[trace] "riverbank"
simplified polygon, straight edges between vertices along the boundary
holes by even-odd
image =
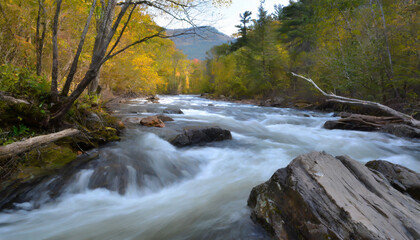
[[[124,126],[118,119],[112,116],[109,108],[102,102],[96,100],[82,99],[82,101],[77,102],[63,124],[61,128],[55,131],[72,128],[79,130],[78,134],[68,137],[64,137],[39,146],[34,141],[34,147],[29,146],[29,150],[18,155],[1,159],[0,164],[0,183],[1,189],[13,183],[26,181],[53,174],[58,171],[67,164],[73,161],[91,149],[97,148],[107,143],[120,140],[119,136]],[[13,140],[4,140],[4,145],[26,140],[35,137],[46,136],[51,132],[39,127],[27,127],[28,134],[17,133],[13,135]],[[8,128],[6,125],[3,131],[7,133]],[[23,119],[28,116],[20,115]]]

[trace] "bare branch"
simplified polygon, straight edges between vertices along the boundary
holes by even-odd
[[[344,97],[333,94],[328,94],[321,89],[317,85],[312,79],[301,76],[292,72],[292,75],[303,79],[309,82],[325,96],[332,99],[329,99],[329,101],[352,104],[367,106],[373,107],[381,110],[391,115],[399,118],[405,122],[407,124],[415,127],[420,128],[420,121],[419,121],[408,115],[395,110],[389,107],[376,102],[374,102],[363,100]]]
[[[131,0],[129,0],[125,2],[119,14],[118,15],[117,19],[114,23],[111,29],[106,38],[106,46],[108,46],[112,39],[118,27],[121,22],[122,19],[129,7],[131,2]],[[128,22],[127,23],[128,25]]]
[[[127,45],[121,49],[114,53],[108,56],[102,61],[101,65],[110,59],[121,53],[134,46],[141,43],[145,42],[149,40],[157,37],[162,38],[172,38],[177,37],[182,35],[186,35],[195,34],[194,32],[185,32],[173,35],[164,35],[161,33],[165,31],[163,30],[157,33],[143,38],[132,43]]]
[[[120,34],[117,39],[113,46],[109,52],[106,56],[105,58],[106,58],[111,55],[114,49],[116,48],[120,41],[129,22],[135,9],[137,5],[134,5],[128,17],[128,18],[121,31]]]

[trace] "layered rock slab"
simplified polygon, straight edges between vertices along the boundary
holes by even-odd
[[[252,210],[251,218],[270,232],[277,239],[420,239],[420,204],[408,196],[404,195],[392,187],[384,177],[374,173],[362,164],[346,156],[337,157],[321,152],[314,152],[309,154],[300,156],[293,160],[286,168],[280,169],[266,182],[253,189],[248,200],[248,204]]]
[[[383,175],[395,189],[399,190],[400,192],[409,194],[413,198],[420,202],[420,174],[413,171],[405,167],[382,160],[374,160],[365,164],[370,170]]]

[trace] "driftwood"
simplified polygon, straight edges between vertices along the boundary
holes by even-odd
[[[338,120],[332,121],[328,121],[324,124],[324,128],[329,129],[344,129],[349,130],[370,131],[378,131],[384,126],[388,124],[397,124],[402,123],[402,120],[396,117],[380,117],[364,115],[356,114],[350,114],[344,113],[346,114],[339,114],[342,118]]]
[[[79,133],[80,131],[76,129],[67,129],[62,131],[55,133],[35,137],[22,141],[9,144],[5,146],[0,146],[0,159],[7,159],[33,149],[40,146],[56,141],[65,137],[73,136]]]
[[[341,103],[345,103],[354,105],[358,105],[367,106],[382,110],[383,111],[389,114],[402,120],[405,124],[418,128],[420,128],[420,121],[419,121],[415,119],[411,116],[400,112],[393,109],[389,107],[376,102],[374,102],[363,100],[339,96],[332,93],[329,94],[322,90],[312,79],[301,76],[292,72],[292,75],[303,79],[309,82],[310,83],[319,91],[326,97],[329,98],[328,101]]]
[[[399,123],[403,123],[403,120],[397,117],[389,116],[390,117],[385,116],[381,117],[377,116],[364,115],[358,114],[344,113],[340,113],[340,117],[344,119],[347,118],[357,118],[367,122],[374,123],[378,125],[395,124]]]
[[[15,98],[7,95],[3,92],[0,91],[0,100],[5,101],[9,103],[16,104],[23,104],[30,105],[30,103],[28,101],[20,99]]]

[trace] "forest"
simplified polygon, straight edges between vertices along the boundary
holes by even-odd
[[[19,153],[50,143],[41,141],[27,149],[22,146],[13,148],[19,152],[7,149],[11,143],[27,140],[38,135],[53,134],[71,127],[81,130],[84,140],[74,140],[70,145],[64,144],[65,151],[59,146],[58,152],[70,153],[70,157],[107,142],[117,140],[119,132],[124,126],[109,114],[104,104],[118,97],[134,97],[167,93],[172,94],[189,92],[188,79],[191,63],[181,51],[177,49],[171,38],[195,33],[188,30],[169,35],[164,27],[158,26],[153,19],[159,16],[165,16],[175,21],[183,22],[195,26],[190,16],[205,7],[222,7],[230,4],[229,0],[178,0],[141,1],[93,0],[39,0],[35,1],[17,0],[0,0],[0,144],[8,147],[0,149],[0,179],[7,179],[12,175],[16,175],[17,167],[34,166],[48,169],[48,161],[31,163],[31,156],[25,155],[21,160]],[[101,121],[90,124],[92,117]],[[61,166],[66,162],[62,162],[57,165]],[[53,152],[57,153],[56,145]],[[70,131],[71,136],[76,132]]]
[[[420,22],[419,15],[420,5],[418,1],[395,0],[340,0],[328,1],[303,0],[291,1],[288,6],[275,5],[275,13],[268,13],[262,3],[257,11],[247,11],[239,16],[237,40],[231,43],[215,47],[208,54],[207,61],[193,65],[191,80],[196,91],[208,92],[238,99],[247,98],[256,98],[261,99],[279,96],[292,100],[301,99],[311,100],[316,91],[313,87],[292,75],[293,72],[310,77],[324,90],[339,95],[380,102],[399,108],[418,108],[420,89]]]

